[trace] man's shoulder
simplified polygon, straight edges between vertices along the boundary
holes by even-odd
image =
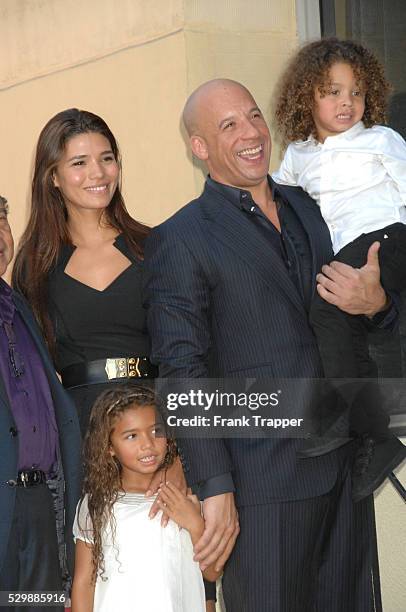
[[[208,198],[205,189],[201,195],[185,205],[163,222],[154,228],[153,232],[165,233],[178,232],[188,228],[190,231],[191,224],[198,225],[203,218],[203,206],[208,203]]]
[[[12,294],[11,292],[12,299],[18,311],[23,312],[23,314],[29,314],[30,316],[34,316],[33,315],[31,308],[29,304],[25,298],[20,292],[13,289],[12,290]]]
[[[202,201],[204,200],[202,193],[200,196],[192,200],[183,206],[160,225],[170,225],[180,223],[184,220],[194,217],[200,216],[201,208]]]

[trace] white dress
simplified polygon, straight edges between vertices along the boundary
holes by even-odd
[[[193,561],[193,547],[189,533],[170,521],[166,528],[160,526],[160,513],[152,520],[147,517],[154,500],[141,494],[124,493],[115,503],[113,509],[116,522],[116,532],[113,546],[110,525],[103,534],[103,545],[106,581],[97,577],[94,604],[94,612],[111,612],[115,610],[122,612],[205,612],[205,596],[202,576],[198,563]],[[92,544],[92,529],[87,507],[87,497],[85,497],[80,508],[78,504],[73,530],[75,538]]]

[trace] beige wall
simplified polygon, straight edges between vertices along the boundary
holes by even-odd
[[[179,116],[187,93],[185,43],[183,31],[173,32],[168,18],[168,34],[159,27],[157,38],[151,32],[152,42],[145,44],[135,43],[120,51],[111,53],[108,45],[95,51],[101,57],[83,64],[78,56],[75,64],[62,70],[56,70],[53,64],[47,66],[48,74],[38,78],[32,78],[0,91],[2,118],[0,164],[2,169],[0,191],[6,195],[12,207],[11,219],[16,239],[20,235],[26,221],[27,200],[34,148],[40,130],[48,119],[61,110],[74,106],[90,110],[103,116],[110,125],[120,144],[123,156],[123,184],[128,206],[134,216],[152,224],[167,217],[174,209],[193,195],[193,171],[184,154],[184,147],[179,128]],[[54,27],[52,7],[57,4],[49,0],[30,4],[42,7],[42,22],[36,22],[37,36],[43,40]],[[84,18],[87,28],[99,13],[98,7],[112,4],[105,0],[89,0]],[[61,30],[59,45],[79,49],[81,38],[66,35]],[[66,10],[65,20],[71,20],[75,10]],[[22,23],[23,30],[31,34],[30,27]],[[120,4],[128,4],[121,1],[114,3],[118,10]],[[1,48],[0,55],[6,53],[8,48]],[[53,48],[49,47],[48,54],[53,57]],[[26,68],[24,64],[20,69],[25,76]],[[35,48],[30,48],[30,54],[35,54]],[[32,58],[29,65],[37,66]],[[104,28],[109,29],[106,21]],[[85,57],[89,55],[87,47]]]
[[[270,120],[270,102],[274,86],[285,61],[297,44],[295,8],[294,0],[255,0],[255,5],[242,0],[187,0],[185,4],[185,37],[187,64],[187,87],[189,92],[206,80],[220,76],[237,80],[245,84],[254,94],[257,102]],[[195,171],[196,191],[200,192],[203,182],[203,175],[197,164]],[[270,167],[275,168],[278,164],[279,150],[275,144]]]
[[[0,158],[1,175],[0,192],[7,196],[12,207],[11,221],[16,239],[20,236],[27,219],[27,202],[34,147],[39,133],[45,122],[58,111],[75,106],[96,112],[106,119],[119,141],[123,156],[123,182],[127,205],[134,216],[150,224],[155,224],[165,219],[200,191],[204,175],[199,169],[195,170],[187,153],[180,125],[180,115],[186,97],[198,84],[212,77],[224,76],[240,80],[252,89],[264,111],[268,110],[271,91],[284,60],[296,43],[294,1],[256,0],[256,11],[248,11],[246,0],[221,1],[209,0],[116,0],[113,6],[109,0],[64,0],[2,0],[2,18],[0,24],[0,99],[2,114]]]
[[[58,111],[74,106],[91,110],[106,119],[120,143],[123,157],[123,180],[127,203],[134,216],[150,223],[163,219],[173,210],[177,202],[182,202],[193,194],[191,169],[185,159],[183,142],[179,132],[178,119],[186,93],[184,45],[184,34],[176,34],[166,39],[135,49],[129,49],[112,56],[28,82],[0,93],[2,115],[5,120],[2,130],[1,165],[2,169],[1,190],[8,198],[13,207],[12,222],[17,237],[25,222],[27,195],[34,148],[39,132],[46,121]]]
[[[406,554],[405,550],[406,540],[406,505],[388,480],[375,495],[375,500],[377,527],[379,557],[381,576],[383,607],[384,612],[404,612],[406,608]],[[406,483],[406,464],[395,472],[405,487]],[[406,444],[406,439],[402,439],[403,443]]]
[[[96,112],[106,119],[119,141],[123,155],[123,182],[127,205],[134,216],[150,224],[161,222],[199,192],[204,175],[187,154],[180,126],[180,115],[186,96],[200,83],[210,78],[224,76],[242,81],[252,90],[263,109],[268,111],[273,87],[287,57],[297,44],[295,8],[295,0],[130,0],[10,0],[1,0],[0,43],[0,103],[1,107],[0,192],[8,198],[12,207],[11,221],[17,240],[25,224],[33,152],[39,132],[46,121],[58,111],[75,106]],[[404,547],[406,533],[405,508],[390,485],[385,485],[377,497],[377,518],[385,612],[400,612],[406,609],[404,581],[406,566]],[[278,152],[275,148],[271,166],[277,166]],[[406,467],[401,474],[406,482]]]

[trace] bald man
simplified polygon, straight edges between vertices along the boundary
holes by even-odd
[[[276,186],[268,175],[272,141],[264,118],[250,92],[239,83],[218,78],[199,87],[188,99],[183,116],[193,154],[206,163],[209,173],[202,195],[153,231],[147,242],[145,256],[145,292],[152,346],[152,361],[159,366],[161,377],[194,378],[319,378],[322,374],[318,350],[308,322],[308,307],[316,285],[315,276],[332,257],[329,233],[313,200],[299,188]],[[223,590],[228,612],[368,612],[381,609],[372,498],[367,498],[355,505],[351,502],[350,460],[353,452],[349,444],[322,457],[297,459],[303,441],[299,439],[244,439],[185,439],[179,444],[187,479],[203,501],[206,530],[194,549],[202,567],[216,560],[218,566],[223,565],[233,545],[238,526],[235,504],[239,512],[240,534],[224,571]],[[327,265],[319,279],[321,296],[348,312],[364,313],[371,317],[385,309],[386,297],[380,283],[376,249],[372,249],[362,270],[347,269],[345,275]],[[387,323],[394,313],[378,317]]]

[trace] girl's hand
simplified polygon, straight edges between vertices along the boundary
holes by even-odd
[[[156,494],[159,490],[162,484],[165,484],[168,479],[182,492],[186,494],[187,488],[182,465],[179,457],[176,457],[173,464],[165,470],[159,470],[152,479],[148,490],[146,494],[147,497]],[[157,498],[151,508],[149,516],[152,520],[160,509]],[[161,522],[163,528],[167,525],[169,518],[163,512]]]
[[[179,527],[185,528],[190,534],[193,546],[198,542],[204,532],[205,526],[204,520],[201,513],[201,506],[199,501],[196,496],[189,493],[185,495],[170,482],[169,482],[161,487],[158,499],[158,503],[163,513],[177,523]],[[223,555],[225,560],[220,559],[220,568],[215,568],[213,564],[205,568],[203,575],[208,581],[216,581],[222,573],[222,567],[230,553],[236,538],[234,538],[232,544],[228,546],[226,551]]]
[[[190,532],[192,541],[198,539],[203,532],[204,528],[204,521],[201,512],[200,503],[195,495],[190,494],[186,495],[182,492],[171,482],[167,482],[161,486],[157,501],[162,512],[180,526]]]

